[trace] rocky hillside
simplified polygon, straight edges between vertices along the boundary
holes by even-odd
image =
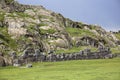
[[[19,4],[18,2],[11,0],[0,0],[0,52],[6,54],[11,53],[9,52],[14,51],[19,54],[20,53],[24,52],[25,50],[29,50],[33,54],[35,49],[39,49],[47,53],[47,52],[53,50],[57,52],[55,53],[68,52],[76,52],[87,47],[88,48],[92,48],[90,49],[96,50],[97,47],[101,45],[104,46],[112,47],[116,49],[120,44],[120,34],[115,34],[111,32],[107,32],[101,27],[97,25],[93,25],[87,24],[80,22],[76,22],[69,19],[63,17],[61,14],[57,13],[47,10],[42,6],[36,6]]]

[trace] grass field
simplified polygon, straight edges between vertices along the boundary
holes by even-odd
[[[48,62],[38,63],[34,63],[32,68],[20,68],[8,67],[0,68],[0,80],[120,80],[120,58],[115,58],[117,59],[111,59],[95,60],[81,60],[73,61],[57,62]]]

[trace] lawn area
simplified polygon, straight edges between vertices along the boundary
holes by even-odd
[[[56,62],[48,62],[38,63],[34,63],[32,68],[20,68],[8,67],[0,68],[0,80],[120,80],[120,58],[115,58],[117,59],[110,59],[88,60],[82,60],[72,61]]]

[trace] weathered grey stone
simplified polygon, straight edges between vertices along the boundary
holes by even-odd
[[[9,54],[12,59],[18,58],[17,57],[17,55],[15,51],[11,51]]]
[[[12,67],[13,63],[13,59],[12,58],[8,56],[4,56],[4,59],[6,66],[11,65]]]
[[[18,67],[22,66],[20,65],[22,64],[18,64],[14,63],[13,66]]]
[[[0,52],[0,56],[4,56],[2,52]]]
[[[26,68],[30,68],[33,67],[32,64],[28,64],[27,63]]]
[[[24,50],[22,55],[20,56],[24,59],[28,57],[28,51],[26,50]]]
[[[6,66],[4,58],[1,56],[0,57],[0,67]]]

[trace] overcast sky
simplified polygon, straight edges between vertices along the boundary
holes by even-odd
[[[92,24],[96,24],[100,25],[105,29],[108,31],[111,30],[113,31],[120,30],[120,0],[17,0],[21,3],[26,4],[41,5],[48,9],[58,13],[60,13],[65,17],[69,18],[75,21],[86,22],[84,23]]]

